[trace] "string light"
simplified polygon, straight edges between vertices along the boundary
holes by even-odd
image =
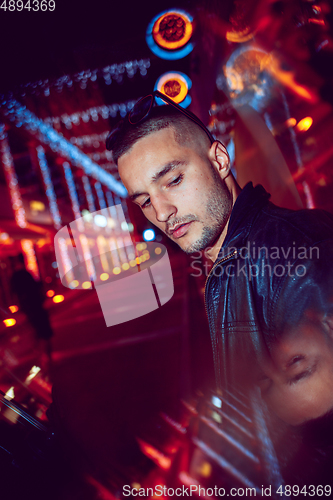
[[[89,180],[87,176],[82,176],[82,179],[88,205],[89,210],[91,213],[96,211],[96,209],[92,192]]]
[[[73,144],[75,144],[80,147],[85,146],[98,148],[100,146],[100,142],[104,143],[108,135],[109,131],[106,131],[100,134],[93,134],[76,137],[71,137],[69,141]]]
[[[75,186],[73,175],[70,166],[68,162],[64,162],[63,165],[64,172],[67,185],[74,215],[77,220],[78,227],[80,231],[84,231],[84,225],[82,221],[81,216],[78,198]]]
[[[84,260],[88,274],[90,280],[96,280],[96,274],[92,259],[91,252],[90,253],[89,243],[87,238],[84,234],[80,234],[79,238],[82,248],[83,252]]]
[[[63,267],[66,278],[68,284],[73,283],[74,280],[73,265],[70,259],[68,251],[67,246],[66,240],[63,238],[59,238],[58,241],[58,246],[60,250],[60,253]]]
[[[45,123],[16,100],[12,99],[1,103],[0,107],[9,120],[15,123],[18,128],[22,126],[30,133],[37,136],[41,142],[48,145],[52,150],[68,160],[74,165],[83,169],[87,175],[89,175],[106,186],[119,195],[123,197],[127,197],[127,191],[123,185],[114,178],[111,174],[107,172],[94,162],[86,155],[57,132],[49,125]]]
[[[25,239],[21,240],[21,246],[24,253],[26,257],[27,263],[27,269],[32,272],[35,278],[39,279],[39,272],[35,253],[32,241],[30,240]]]
[[[150,59],[148,58],[137,60],[137,59],[118,64],[114,64],[98,69],[90,70],[90,69],[76,73],[73,75],[66,75],[54,80],[49,80],[49,79],[32,82],[19,86],[15,93],[23,97],[28,92],[35,94],[43,92],[45,96],[49,96],[52,88],[59,92],[63,91],[64,88],[72,88],[74,83],[78,83],[81,89],[85,89],[89,81],[95,82],[95,81],[103,79],[106,85],[110,85],[114,81],[121,85],[125,72],[128,78],[132,78],[139,70],[141,76],[146,76],[148,68],[150,67]],[[1,97],[5,100],[6,96]]]
[[[107,150],[100,153],[91,153],[86,156],[90,157],[92,160],[97,161],[98,161],[102,159],[112,160],[113,156],[111,151],[110,151]],[[113,164],[114,166],[116,165],[114,164]]]
[[[95,184],[95,188],[99,202],[100,209],[102,209],[107,208],[102,187],[100,182],[96,182]]]
[[[8,141],[8,137],[3,124],[0,124],[0,150],[2,162],[4,166],[5,173],[7,184],[9,189],[12,207],[14,212],[15,220],[18,226],[22,228],[28,227],[27,226],[26,216],[22,201],[20,192],[18,186],[18,181],[14,166],[13,159],[10,150]]]
[[[114,205],[115,204],[113,199],[112,194],[110,191],[106,191],[106,197],[108,205],[108,207],[110,207]]]
[[[51,179],[50,172],[46,159],[45,154],[44,148],[41,146],[37,146],[37,153],[39,164],[41,170],[44,183],[45,187],[45,191],[48,198],[50,210],[54,224],[56,229],[60,229],[62,223],[59,211],[55,193]]]
[[[73,125],[78,126],[82,120],[82,122],[87,123],[91,120],[97,122],[100,118],[104,119],[115,118],[119,113],[122,118],[131,110],[137,101],[135,100],[129,100],[124,103],[99,106],[97,107],[92,107],[86,110],[74,113],[70,115],[64,114],[60,116],[54,117],[48,117],[44,119],[44,122],[49,124],[59,126],[62,122],[66,127],[67,129],[71,129]]]

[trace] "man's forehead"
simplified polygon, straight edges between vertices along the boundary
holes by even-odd
[[[176,142],[174,136],[172,129],[169,127],[164,129],[154,132],[140,139],[125,153],[118,159],[118,168],[120,176],[123,181],[138,175],[141,177],[152,176],[168,163],[174,160],[178,160],[186,156],[187,149]]]
[[[153,131],[137,140],[123,156],[124,157],[133,153],[140,154],[146,154],[153,150],[157,150],[161,152],[165,149],[169,149],[173,147],[181,147],[181,145],[176,141],[175,134],[173,127],[169,126],[162,129],[155,131]],[[119,160],[120,161],[122,157],[120,157]]]

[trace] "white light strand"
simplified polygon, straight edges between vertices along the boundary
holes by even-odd
[[[84,146],[97,148],[100,147],[100,141],[104,144],[107,137],[110,131],[106,131],[100,134],[96,134],[86,135],[78,137],[71,137],[70,140],[71,143],[76,145],[80,147]]]
[[[49,145],[50,148],[61,156],[68,159],[72,164],[83,169],[87,175],[89,175],[122,197],[127,197],[127,191],[123,185],[114,178],[111,174],[107,172],[94,162],[86,155],[75,146],[73,145],[51,127],[38,118],[24,106],[17,101],[12,99],[10,101],[2,103],[0,107],[9,120],[14,123],[18,127],[22,126],[32,134],[37,136],[42,143]]]
[[[84,225],[82,221],[81,215],[78,198],[75,186],[73,175],[70,166],[68,162],[64,162],[63,167],[65,175],[66,182],[67,184],[73,211],[74,215],[77,220],[78,227],[80,231],[84,231]]]
[[[88,157],[95,161],[100,161],[98,160],[106,159],[110,161],[112,161],[113,156],[111,151],[106,150],[100,153],[91,153],[87,154]]]
[[[13,158],[11,154],[8,141],[8,137],[3,124],[0,124],[0,151],[2,162],[4,166],[5,173],[7,184],[9,189],[12,207],[14,212],[15,220],[18,226],[22,228],[27,227],[26,215],[18,185],[18,181],[14,166]]]
[[[96,211],[96,209],[94,199],[92,192],[91,186],[89,180],[87,176],[82,176],[82,179],[88,205],[88,206],[90,213],[92,213]]]
[[[58,241],[61,257],[65,275],[66,275],[66,279],[68,284],[72,282],[74,279],[73,267],[74,267],[70,259],[67,246],[66,240],[63,238],[59,238]]]
[[[52,182],[49,168],[46,160],[44,148],[41,146],[37,146],[37,154],[40,168],[45,186],[45,190],[49,203],[50,210],[54,224],[56,229],[60,229],[62,225],[61,217],[60,215],[56,197]]]
[[[130,100],[125,103],[116,104],[99,106],[90,108],[86,110],[74,113],[70,115],[66,114],[62,114],[61,116],[51,117],[44,118],[44,122],[51,125],[59,126],[60,124],[64,124],[67,129],[71,129],[73,125],[80,125],[80,122],[88,123],[91,119],[96,123],[100,118],[105,119],[113,118],[117,117],[118,112],[123,119],[126,115],[133,107],[137,101],[135,100]]]
[[[114,203],[115,205],[112,195],[113,194],[109,191],[107,191],[106,194],[106,196],[108,207],[114,206]]]
[[[39,271],[35,252],[33,244],[34,243],[30,240],[26,239],[22,239],[21,242],[21,247],[26,256],[27,268],[27,270],[31,271],[31,272],[36,279],[39,279]]]
[[[95,188],[99,202],[100,209],[102,209],[107,208],[106,204],[102,187],[100,183],[98,182],[95,183]]]
[[[49,96],[52,88],[58,92],[62,92],[64,88],[72,88],[74,83],[78,83],[81,89],[85,89],[89,81],[95,82],[95,81],[103,79],[106,85],[111,85],[112,81],[122,84],[125,73],[128,78],[132,78],[139,70],[141,76],[144,77],[147,75],[147,71],[150,66],[150,59],[146,57],[146,59],[134,60],[118,64],[113,64],[100,69],[87,70],[76,73],[73,75],[65,75],[57,79],[53,80],[46,79],[21,85],[15,90],[15,94],[20,95],[24,97],[27,92],[38,95],[42,92],[45,96]],[[11,91],[10,95],[0,97],[0,100],[12,97],[13,93]]]

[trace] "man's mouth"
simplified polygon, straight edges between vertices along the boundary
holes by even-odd
[[[192,223],[194,221],[189,221],[191,222],[176,225],[174,228],[168,231],[169,235],[170,235],[175,239],[177,239],[184,235],[187,231],[189,227]]]

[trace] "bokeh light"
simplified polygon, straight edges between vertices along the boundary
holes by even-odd
[[[64,296],[62,295],[55,295],[52,300],[53,300],[54,303],[60,303],[64,301]]]
[[[304,118],[298,122],[297,127],[296,127],[298,131],[303,132],[307,131],[311,126],[313,123],[313,119],[310,117],[306,117]]]
[[[87,281],[86,281],[82,283],[82,288],[87,289],[91,288],[91,282]]]
[[[145,241],[153,241],[155,238],[155,231],[152,229],[146,229],[143,233],[143,237]]]
[[[10,318],[3,320],[3,324],[4,323],[6,327],[10,327],[15,325],[16,324],[16,320],[13,318]]]

